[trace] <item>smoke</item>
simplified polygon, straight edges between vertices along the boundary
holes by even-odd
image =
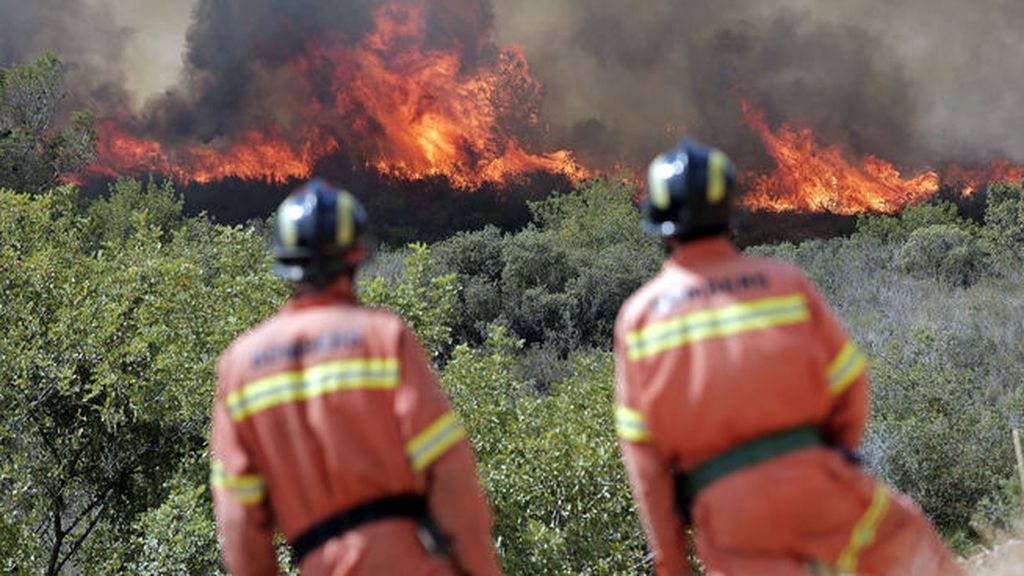
[[[0,65],[26,62],[46,51],[54,51],[63,57],[67,66],[66,78],[75,104],[100,107],[125,99],[124,78],[117,64],[131,35],[131,31],[116,24],[106,6],[92,4],[82,1],[52,0],[0,0]]]
[[[534,72],[547,88],[544,119],[551,123],[553,137],[579,142],[581,153],[634,161],[647,158],[685,133],[720,145],[743,163],[763,161],[759,147],[739,118],[738,94],[765,110],[772,122],[797,121],[813,128],[824,143],[837,143],[853,154],[873,154],[912,166],[950,160],[969,162],[1000,156],[1024,162],[1024,139],[1018,134],[1023,111],[1018,96],[1024,86],[1024,48],[1019,31],[1024,23],[1024,4],[1010,0],[988,0],[980,4],[957,0],[865,1],[858,2],[807,0],[709,2],[693,0],[648,0],[640,4],[615,0],[494,0],[498,39],[523,45]]]
[[[350,142],[368,128],[349,118],[331,118],[338,97],[335,66],[338,59],[310,57],[310,51],[354,46],[375,29],[371,14],[382,4],[371,0],[345,0],[331,3],[314,0],[199,0],[188,33],[181,83],[148,102],[143,112],[144,132],[165,142],[188,141],[209,142],[248,130],[277,126],[297,143],[307,126],[329,124],[342,141]],[[498,48],[488,41],[492,24],[490,6],[482,0],[437,0],[426,3],[427,37],[420,49],[444,48],[458,50],[467,73],[482,60],[490,61]],[[311,68],[296,75],[294,67],[298,61]],[[296,86],[297,75],[309,81],[308,85]],[[310,109],[310,96],[317,109]]]
[[[545,147],[569,148],[591,167],[638,166],[685,134],[722,146],[745,168],[761,168],[767,161],[761,144],[739,117],[740,97],[765,110],[771,123],[796,122],[812,127],[822,143],[838,144],[853,155],[874,154],[908,168],[953,161],[968,163],[1003,157],[1024,163],[1024,139],[1020,135],[1024,112],[1018,97],[1024,87],[1024,4],[1014,0],[987,0],[981,4],[952,0],[862,1],[648,0],[427,0],[430,43],[460,49],[465,68],[492,61],[500,45],[521,45],[534,74],[546,90],[527,99],[539,106]],[[381,0],[194,0],[190,2],[92,0],[0,0],[0,64],[23,61],[45,49],[56,49],[70,65],[69,84],[75,100],[110,113],[152,95],[137,112],[138,130],[164,141],[202,143],[273,124],[286,130],[307,120],[309,101],[297,95],[288,64],[312,43],[325,38],[352,44],[373,31],[370,16]],[[329,102],[334,85],[311,86],[321,102]]]

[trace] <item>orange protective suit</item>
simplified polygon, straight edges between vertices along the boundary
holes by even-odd
[[[276,574],[278,569],[271,537],[275,526],[290,543],[325,517],[368,501],[403,493],[424,494],[434,521],[451,542],[453,561],[428,553],[418,538],[416,521],[408,518],[387,518],[368,523],[335,537],[306,556],[300,567],[303,574],[357,575],[402,574],[443,575],[457,572],[481,576],[500,573],[490,534],[491,513],[478,484],[472,451],[417,339],[395,314],[356,305],[349,282],[342,280],[325,292],[294,297],[279,313],[238,339],[220,358],[213,420],[211,481],[224,561],[233,574]]]
[[[792,450],[720,477],[698,492],[691,508],[697,551],[710,575],[807,575],[810,565],[825,566],[846,574],[931,576],[961,573],[958,566],[916,504],[849,462],[835,447],[857,450],[868,412],[867,363],[808,279],[796,268],[786,263],[741,255],[726,239],[718,237],[680,244],[660,272],[624,304],[616,324],[617,403],[616,425],[626,466],[659,574],[689,574],[683,521],[675,506],[674,471],[690,472],[703,463],[738,446],[783,430],[812,425],[826,444]]]

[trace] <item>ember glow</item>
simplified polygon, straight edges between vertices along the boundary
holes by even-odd
[[[374,30],[355,42],[327,34],[309,41],[303,54],[288,63],[289,84],[301,104],[264,127],[227,135],[209,143],[170,147],[134,134],[113,118],[98,121],[98,162],[87,170],[87,177],[153,172],[170,175],[182,182],[207,182],[231,176],[280,182],[292,177],[309,177],[316,163],[339,151],[363,167],[406,180],[443,176],[456,188],[469,189],[487,182],[506,183],[537,171],[564,175],[576,181],[590,173],[574,161],[570,151],[534,153],[530,141],[539,134],[538,113],[543,88],[531,77],[524,55],[516,48],[494,49],[485,62],[465,63],[458,46],[442,48],[428,41],[424,3],[384,3],[374,13]]]

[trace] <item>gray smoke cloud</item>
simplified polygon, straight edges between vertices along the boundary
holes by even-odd
[[[0,0],[0,66],[27,62],[46,51],[54,51],[63,58],[67,67],[66,77],[71,97],[76,104],[102,108],[126,98],[124,77],[119,64],[132,31],[116,24],[108,6],[75,0]]]
[[[493,28],[499,46],[512,42],[524,48],[533,74],[546,86],[540,118],[547,129],[543,146],[572,148],[586,164],[605,168],[618,164],[638,166],[685,134],[695,136],[724,148],[748,169],[768,164],[760,142],[739,118],[740,95],[765,111],[773,123],[795,121],[813,127],[821,142],[840,145],[853,155],[875,154],[909,168],[952,161],[971,163],[1003,156],[1024,163],[1023,112],[1019,96],[1024,85],[1024,4],[1015,0],[903,0],[778,0],[772,3],[755,0],[427,0],[432,42],[461,47],[466,67],[494,56],[495,44],[478,42]],[[141,85],[153,90],[155,68],[178,82],[150,99],[139,112],[140,126],[149,134],[168,140],[205,142],[271,121],[286,128],[295,111],[308,104],[297,100],[283,67],[314,38],[328,34],[354,41],[373,28],[368,16],[381,0],[309,1],[305,0],[196,0],[171,4],[152,0],[0,0],[0,64],[22,61],[44,49],[57,49],[70,65],[69,87],[77,99],[106,110],[123,104]],[[141,60],[137,48],[147,38],[182,38],[182,57]],[[147,30],[124,24],[128,13]],[[181,13],[193,15],[186,32]],[[169,4],[180,17],[168,16]]]
[[[906,1],[734,0],[719,2],[690,0],[494,0],[499,41],[522,44],[535,72],[547,87],[544,118],[552,124],[552,137],[579,141],[581,151],[600,157],[646,159],[684,133],[719,144],[742,161],[757,162],[760,146],[740,120],[736,91],[766,111],[772,122],[799,121],[812,127],[824,142],[840,144],[853,154],[873,154],[905,164],[982,161],[999,155],[1024,162],[1020,97],[1024,82],[1024,3],[1008,0],[910,0]]]

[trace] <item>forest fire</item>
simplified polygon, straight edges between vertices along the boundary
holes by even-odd
[[[393,3],[383,4],[373,12],[373,30],[355,42],[339,34],[325,33],[308,42],[303,52],[286,63],[289,110],[281,110],[263,126],[220,135],[208,144],[169,146],[126,130],[123,124],[109,118],[98,121],[98,161],[86,171],[85,177],[152,172],[171,176],[184,183],[213,181],[231,176],[277,182],[310,176],[319,161],[331,161],[331,154],[343,152],[339,161],[404,179],[444,176],[454,188],[469,189],[486,183],[504,183],[537,171],[564,175],[574,180],[589,175],[566,150],[537,154],[528,151],[540,130],[537,117],[543,89],[530,75],[526,60],[518,50],[487,45],[486,29],[477,40],[485,47],[478,62],[467,62],[456,40],[442,46],[429,38],[425,3]]]
[[[337,150],[337,143],[331,137],[310,139],[298,152],[282,137],[253,130],[244,132],[237,141],[221,152],[212,147],[190,146],[166,152],[160,143],[134,136],[109,119],[97,121],[97,150],[99,161],[88,169],[89,175],[116,177],[125,174],[149,172],[172,177],[177,181],[207,183],[233,176],[253,180],[266,180],[279,183],[291,178],[307,177],[315,160]]]
[[[615,172],[611,166],[582,166],[571,150],[539,151],[546,131],[539,118],[544,92],[519,48],[498,46],[492,39],[493,27],[488,17],[461,1],[390,0],[367,12],[354,30],[326,26],[298,36],[304,40],[290,46],[258,45],[247,48],[251,61],[218,69],[203,78],[209,55],[193,68],[198,78],[175,98],[166,97],[135,115],[121,111],[96,120],[98,160],[71,181],[150,174],[170,177],[183,184],[211,184],[230,178],[280,184],[326,171],[344,175],[364,173],[404,182],[442,181],[454,191],[522,184],[539,172],[574,183],[594,174]],[[1024,168],[1004,160],[980,167],[945,166],[907,171],[877,156],[851,157],[838,146],[821,143],[810,127],[787,122],[773,127],[763,112],[741,98],[741,119],[760,139],[776,166],[770,173],[746,172],[741,179],[744,206],[753,211],[849,214],[895,212],[947,190],[968,198],[989,182],[1022,179]],[[619,163],[638,171],[641,160],[630,158]],[[261,26],[281,19],[275,14],[262,14]],[[585,135],[569,140],[582,152]],[[232,91],[235,85],[247,86],[242,94]]]
[[[785,124],[773,133],[763,113],[744,100],[741,104],[744,120],[761,138],[778,167],[769,175],[757,174],[744,176],[748,190],[743,201],[748,208],[755,210],[825,212],[848,214],[871,212],[891,213],[912,202],[930,197],[939,190],[939,178],[934,172],[928,171],[911,178],[905,178],[889,162],[869,156],[858,166],[847,160],[840,149],[834,146],[819,146],[810,128],[797,128]]]
[[[982,186],[992,182],[1019,180],[1024,176],[1024,166],[1014,165],[1003,159],[980,168],[966,168],[953,164],[944,168],[941,173],[928,169],[911,176],[905,176],[889,162],[871,155],[863,158],[859,164],[850,161],[838,146],[819,145],[811,128],[783,124],[773,131],[763,113],[745,100],[740,100],[744,120],[762,140],[768,153],[776,163],[776,170],[768,174],[747,173],[742,177],[747,190],[742,201],[747,208],[757,211],[786,212],[823,212],[848,215],[867,213],[894,213],[909,205],[934,197],[942,188],[947,187],[965,197],[970,196]]]
[[[955,164],[947,166],[943,171],[943,182],[954,184],[961,195],[967,197],[971,196],[986,184],[996,182],[1018,182],[1024,179],[1024,166],[1013,164],[1009,161],[1004,159],[994,161],[985,167],[977,168],[965,168]]]

